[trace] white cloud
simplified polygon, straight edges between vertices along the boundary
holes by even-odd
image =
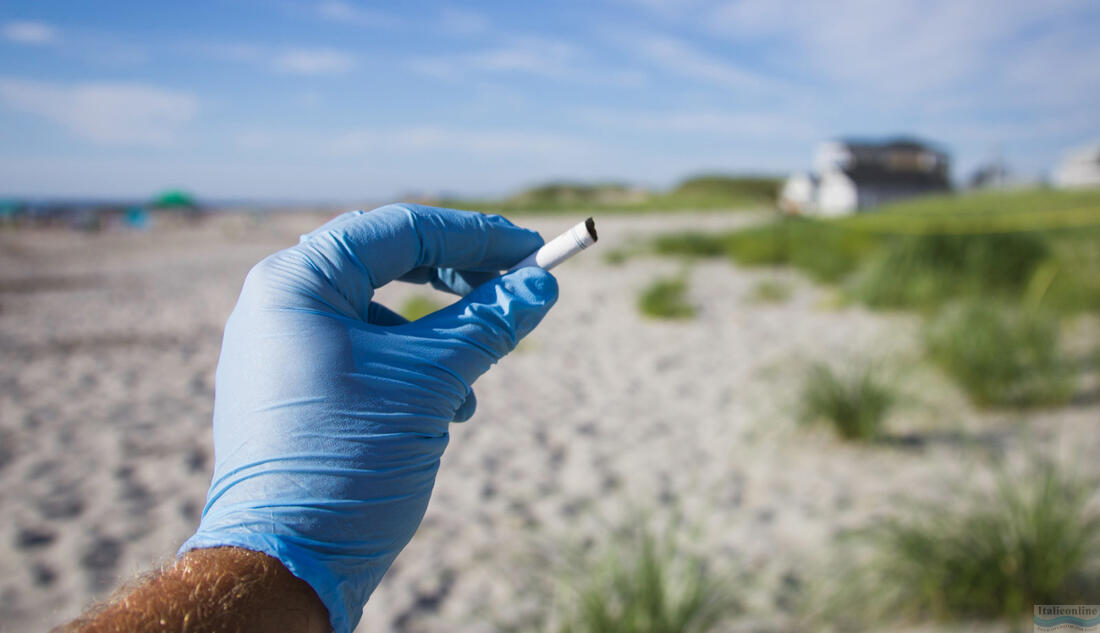
[[[474,66],[486,70],[523,72],[551,76],[562,76],[569,73],[568,64],[575,55],[575,50],[571,45],[558,41],[530,39],[511,46],[476,53],[469,58]]]
[[[740,44],[751,43],[762,47],[771,46],[772,57],[789,68],[878,95],[927,97],[931,91],[959,92],[1015,63],[1015,50],[1035,32],[1042,31],[1074,5],[1086,7],[1088,0],[1052,0],[1046,3],[1029,0],[1005,0],[999,3],[980,0],[916,0],[883,2],[879,0],[841,0],[825,3],[808,0],[740,0],[724,3],[708,13],[700,26]],[[1048,76],[1057,77],[1057,67],[1048,67]]]
[[[439,29],[445,33],[457,36],[471,36],[483,34],[489,30],[490,24],[487,17],[478,13],[450,8],[443,11],[439,18]]]
[[[193,119],[198,109],[198,99],[190,93],[164,89],[143,84],[121,83],[87,83],[67,84],[9,79],[0,79],[0,100],[10,108],[40,116],[61,125],[80,138],[107,145],[167,145],[175,141],[185,125]]]
[[[441,154],[474,157],[538,160],[549,157],[576,156],[593,150],[596,146],[592,141],[568,134],[560,134],[526,129],[474,128],[434,125],[406,125],[390,127],[377,126],[349,128],[330,133],[315,131],[248,128],[237,133],[232,140],[235,146],[243,150],[276,150],[290,154],[326,157],[372,156],[377,155],[427,158]]]
[[[309,75],[332,75],[345,73],[353,68],[355,62],[351,55],[332,49],[291,49],[277,55],[274,60],[274,67],[281,72]]]
[[[13,21],[4,24],[0,29],[0,34],[6,40],[22,44],[37,45],[44,45],[54,43],[58,38],[58,32],[54,27],[46,23],[31,21]]]
[[[366,9],[349,2],[334,0],[321,2],[317,7],[317,14],[324,19],[349,25],[377,27],[392,25],[395,21],[393,17],[388,14],[370,9]]]
[[[683,40],[658,34],[634,34],[620,36],[616,38],[634,53],[644,58],[669,73],[694,79],[722,87],[729,87],[757,89],[766,86],[770,81],[738,64],[705,52]]]
[[[336,49],[326,48],[289,47],[282,48],[239,42],[214,42],[200,45],[196,48],[204,54],[219,60],[235,63],[249,64],[284,73],[306,75],[336,75],[346,73],[355,67],[356,59],[350,54]]]
[[[1095,37],[1094,25],[1084,25],[1076,32],[1064,32],[1048,33],[1016,48],[1013,52],[1012,63],[998,67],[997,74],[1009,91],[1018,96],[1017,102],[1046,107],[1072,107],[1079,104],[1087,104],[1087,115],[1096,120],[1094,112],[1100,92],[1100,40]]]
[[[455,55],[415,59],[409,62],[409,67],[416,71],[443,79],[457,80],[470,73],[519,73],[561,79],[576,78],[583,74],[577,63],[579,51],[575,46],[567,42],[548,38],[526,36],[513,38],[504,45],[475,52]]]
[[[520,156],[524,157],[583,153],[592,149],[591,144],[579,138],[549,133],[518,130],[480,130],[447,128],[431,126],[414,126],[390,130],[378,129],[359,129],[346,131],[333,139],[329,146],[335,152],[352,154],[383,150],[387,152],[410,153],[420,153],[426,151],[459,151],[482,155],[507,156]]]
[[[675,19],[690,15],[696,14],[706,2],[705,0],[618,0],[619,4],[636,8],[640,8],[657,14],[664,18],[670,18]]]
[[[217,60],[238,63],[262,63],[272,57],[273,53],[261,46],[242,42],[209,42],[195,45],[195,49],[201,53]]]
[[[781,112],[700,110],[646,111],[640,112],[623,109],[608,110],[600,109],[589,109],[580,113],[585,119],[602,126],[634,130],[645,133],[668,133],[731,137],[735,139],[799,139],[812,138],[819,133],[815,125],[804,114],[788,111]]]

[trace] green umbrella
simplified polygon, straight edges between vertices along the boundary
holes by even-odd
[[[197,209],[198,205],[193,196],[185,191],[179,190],[166,190],[154,197],[149,206],[156,208],[180,208]]]

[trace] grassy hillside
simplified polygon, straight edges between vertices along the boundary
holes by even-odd
[[[1100,310],[1100,227],[1100,190],[1072,191],[1034,190],[935,197],[892,205],[878,211],[835,220],[780,218],[768,224],[723,234],[681,233],[660,237],[652,246],[660,254],[702,257],[725,256],[742,265],[792,265],[821,282],[845,282],[853,297],[879,307],[933,307],[951,299],[982,296],[1018,299],[1026,295],[1053,308],[1069,310]]]
[[[688,178],[668,191],[651,191],[621,183],[551,182],[532,187],[503,200],[449,199],[435,201],[436,204],[455,208],[474,209],[490,213],[512,214],[530,212],[549,212],[578,213],[583,212],[616,213],[661,212],[701,210],[731,210],[749,208],[773,207],[781,180],[776,178],[751,176],[708,174]]]

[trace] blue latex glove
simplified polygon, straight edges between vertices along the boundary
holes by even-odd
[[[301,239],[301,243],[268,257],[251,270],[227,324],[217,371],[214,422],[215,470],[199,529],[179,550],[233,545],[270,554],[312,586],[328,609],[335,632],[347,633],[359,622],[363,605],[397,554],[412,537],[426,509],[451,422],[469,419],[476,405],[470,385],[538,324],[558,297],[556,280],[537,267],[497,276],[543,243],[537,233],[516,227],[501,217],[414,205],[391,205],[368,213],[354,212],[342,215]],[[426,282],[466,295],[455,304],[411,323],[371,300],[375,289],[395,279]]]

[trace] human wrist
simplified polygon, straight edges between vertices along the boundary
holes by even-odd
[[[163,568],[124,588],[111,599],[61,630],[65,633],[120,633],[138,630],[185,630],[200,633],[230,630],[252,633],[275,631],[291,633],[327,633],[331,631],[327,611],[310,586],[295,576],[279,561],[265,554],[236,547],[219,547],[191,550]]]

